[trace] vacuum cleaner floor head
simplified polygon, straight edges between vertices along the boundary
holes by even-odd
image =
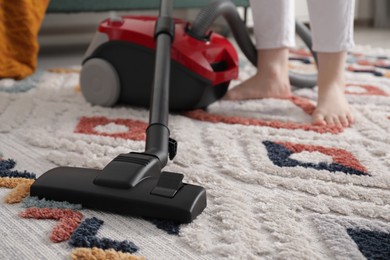
[[[30,191],[30,195],[57,201],[67,201],[73,203],[81,204],[88,208],[93,208],[122,214],[172,220],[183,223],[191,222],[195,217],[201,213],[206,206],[206,192],[203,187],[182,183],[183,175],[169,172],[163,172],[159,177],[148,177],[143,179],[133,187],[129,188],[121,188],[96,184],[97,177],[104,171],[94,169],[67,167],[57,167],[40,176],[32,186]]]

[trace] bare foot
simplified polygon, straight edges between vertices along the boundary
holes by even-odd
[[[239,85],[235,87],[226,94],[224,98],[226,100],[245,100],[250,99],[273,98],[287,98],[291,96],[290,84],[288,80],[282,80],[282,78],[275,73],[271,73],[267,75],[264,73],[259,72]]]
[[[312,123],[318,125],[324,125],[344,127],[350,126],[354,121],[349,105],[344,93],[345,89],[344,70],[346,52],[341,52],[329,53],[317,52],[319,62],[318,69],[318,84],[319,88],[317,106],[312,116]]]
[[[313,124],[318,125],[327,125],[332,126],[347,127],[353,124],[354,120],[347,100],[344,93],[343,84],[342,87],[336,84],[334,84],[326,88],[326,91],[320,91],[318,97],[317,106],[312,116],[312,120]]]
[[[258,72],[253,76],[231,90],[225,95],[224,100],[245,100],[250,99],[273,98],[287,98],[291,96],[290,84],[288,74],[288,49],[281,48],[279,49],[274,49],[258,50]]]

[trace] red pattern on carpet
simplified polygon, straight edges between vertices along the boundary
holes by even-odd
[[[375,86],[370,85],[358,84],[347,84],[345,93],[347,94],[356,95],[366,95],[385,96],[389,96],[389,94],[388,94],[379,88]],[[365,90],[365,92],[359,93],[358,93],[351,91],[348,90],[348,87],[354,87],[352,86],[357,86]]]
[[[69,239],[71,235],[74,231],[79,225],[81,221],[83,216],[80,212],[67,209],[38,208],[29,208],[19,214],[19,216],[23,218],[44,219],[52,219],[60,221],[53,229],[50,236],[51,241],[57,243],[65,241]]]
[[[82,117],[79,122],[74,131],[76,133],[93,135],[106,136],[117,138],[120,138],[134,140],[145,140],[146,136],[145,132],[147,127],[147,123],[141,121],[129,119],[109,119],[105,117]],[[96,131],[95,127],[109,124],[112,123],[125,126],[129,129],[127,131],[119,133],[104,133]]]
[[[284,146],[288,149],[296,153],[299,153],[305,151],[312,152],[316,151],[329,156],[332,157],[333,161],[339,164],[358,170],[362,172],[367,172],[367,168],[361,164],[355,157],[354,155],[347,151],[343,149],[311,145],[303,144],[296,144],[288,142],[277,142]]]
[[[328,133],[337,134],[342,133],[344,129],[340,127],[334,126],[318,126],[310,124],[306,124],[290,122],[272,121],[265,121],[260,119],[246,118],[234,116],[228,116],[213,114],[200,109],[187,112],[185,112],[184,115],[192,119],[214,123],[236,124],[258,126],[263,126],[270,127],[278,129],[284,129],[295,130],[299,129],[307,131],[313,131],[319,133]],[[301,98],[292,98],[293,102],[302,108],[307,113],[312,113],[314,109],[310,103],[305,101]]]

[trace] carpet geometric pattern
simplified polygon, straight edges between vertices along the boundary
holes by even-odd
[[[178,155],[168,164],[165,170],[184,173],[186,182],[204,186],[208,195],[208,207],[190,225],[133,217],[86,209],[69,203],[40,200],[28,196],[29,188],[35,177],[56,166],[69,166],[101,168],[120,153],[143,151],[149,112],[144,108],[128,107],[105,108],[92,106],[85,101],[77,87],[79,75],[77,69],[42,71],[22,83],[7,79],[0,80],[0,235],[3,239],[0,248],[0,259],[87,259],[98,255],[102,259],[208,259],[389,259],[390,245],[390,61],[390,51],[359,46],[348,56],[346,93],[357,122],[350,128],[318,127],[310,125],[310,116],[315,106],[317,89],[296,89],[291,100],[276,100],[220,101],[209,106],[207,110],[190,111],[182,114],[171,114],[169,118],[171,137],[178,141]],[[308,73],[315,67],[306,58],[300,61],[303,51],[292,52],[291,69]],[[232,82],[233,86],[256,71],[242,57],[239,80]]]

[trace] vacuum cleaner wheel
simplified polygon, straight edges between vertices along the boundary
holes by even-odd
[[[97,58],[92,58],[85,62],[81,71],[80,78],[80,84],[81,90],[86,100],[92,104],[101,106],[108,107],[112,106],[116,104],[119,98],[121,90],[119,77],[115,68],[107,61],[103,59]]]

